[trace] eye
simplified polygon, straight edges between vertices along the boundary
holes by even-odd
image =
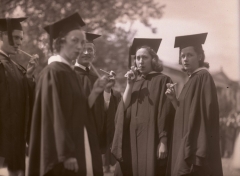
[[[88,52],[93,52],[93,49],[92,48],[88,48]]]
[[[72,41],[76,43],[80,40],[76,38],[72,38]]]

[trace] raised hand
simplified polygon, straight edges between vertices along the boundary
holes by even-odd
[[[132,84],[136,81],[137,75],[137,68],[133,66],[132,66],[130,70],[125,74],[125,77],[127,77],[127,82],[128,84]]]
[[[29,62],[27,66],[27,74],[25,75],[29,78],[32,77],[34,72],[36,68],[39,64],[39,56],[36,54],[31,57]]]

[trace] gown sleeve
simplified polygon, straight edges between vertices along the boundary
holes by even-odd
[[[29,154],[31,157],[29,161],[29,165],[30,173],[34,173],[38,174],[43,175],[53,168],[53,166],[59,163],[64,161],[70,157],[76,157],[75,145],[72,138],[67,130],[66,124],[66,117],[70,117],[70,113],[67,109],[65,105],[66,103],[70,103],[68,100],[70,95],[68,94],[69,90],[61,89],[61,84],[67,84],[67,80],[59,79],[60,76],[53,71],[48,71],[41,76],[36,87],[36,91],[35,100],[32,118]]]

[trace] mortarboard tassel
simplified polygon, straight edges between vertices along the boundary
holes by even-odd
[[[7,21],[7,25],[8,39],[10,45],[14,46],[14,43],[12,35],[12,27],[11,20],[12,19],[8,18],[5,20]]]

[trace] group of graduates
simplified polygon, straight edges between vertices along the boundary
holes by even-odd
[[[101,164],[103,160],[112,163],[112,155],[117,161],[114,175],[135,176],[153,176],[157,175],[180,176],[188,175],[205,176],[219,176],[223,175],[222,171],[219,142],[219,113],[216,90],[213,80],[209,72],[202,46],[205,42],[207,33],[175,37],[175,47],[180,48],[179,61],[189,78],[178,99],[175,95],[174,84],[169,76],[162,74],[163,65],[156,54],[162,39],[153,39],[135,38],[129,50],[129,60],[133,59],[133,65],[125,75],[127,83],[123,96],[113,89],[116,75],[114,71],[106,72],[102,77],[91,63],[95,57],[95,47],[93,41],[101,35],[84,32],[82,28],[85,24],[77,12],[67,17],[44,27],[50,38],[50,48],[57,53],[48,59],[48,64],[40,73],[36,81],[33,75],[40,58],[36,55],[32,55],[26,69],[11,59],[11,55],[15,55],[19,52],[23,37],[23,31],[20,23],[27,18],[8,18],[0,19],[0,27],[2,43],[0,54],[0,158],[8,169],[10,175],[49,176],[58,176],[103,175],[103,166],[110,163]],[[25,174],[25,149],[28,144],[28,168]],[[105,154],[102,160],[101,154]]]

